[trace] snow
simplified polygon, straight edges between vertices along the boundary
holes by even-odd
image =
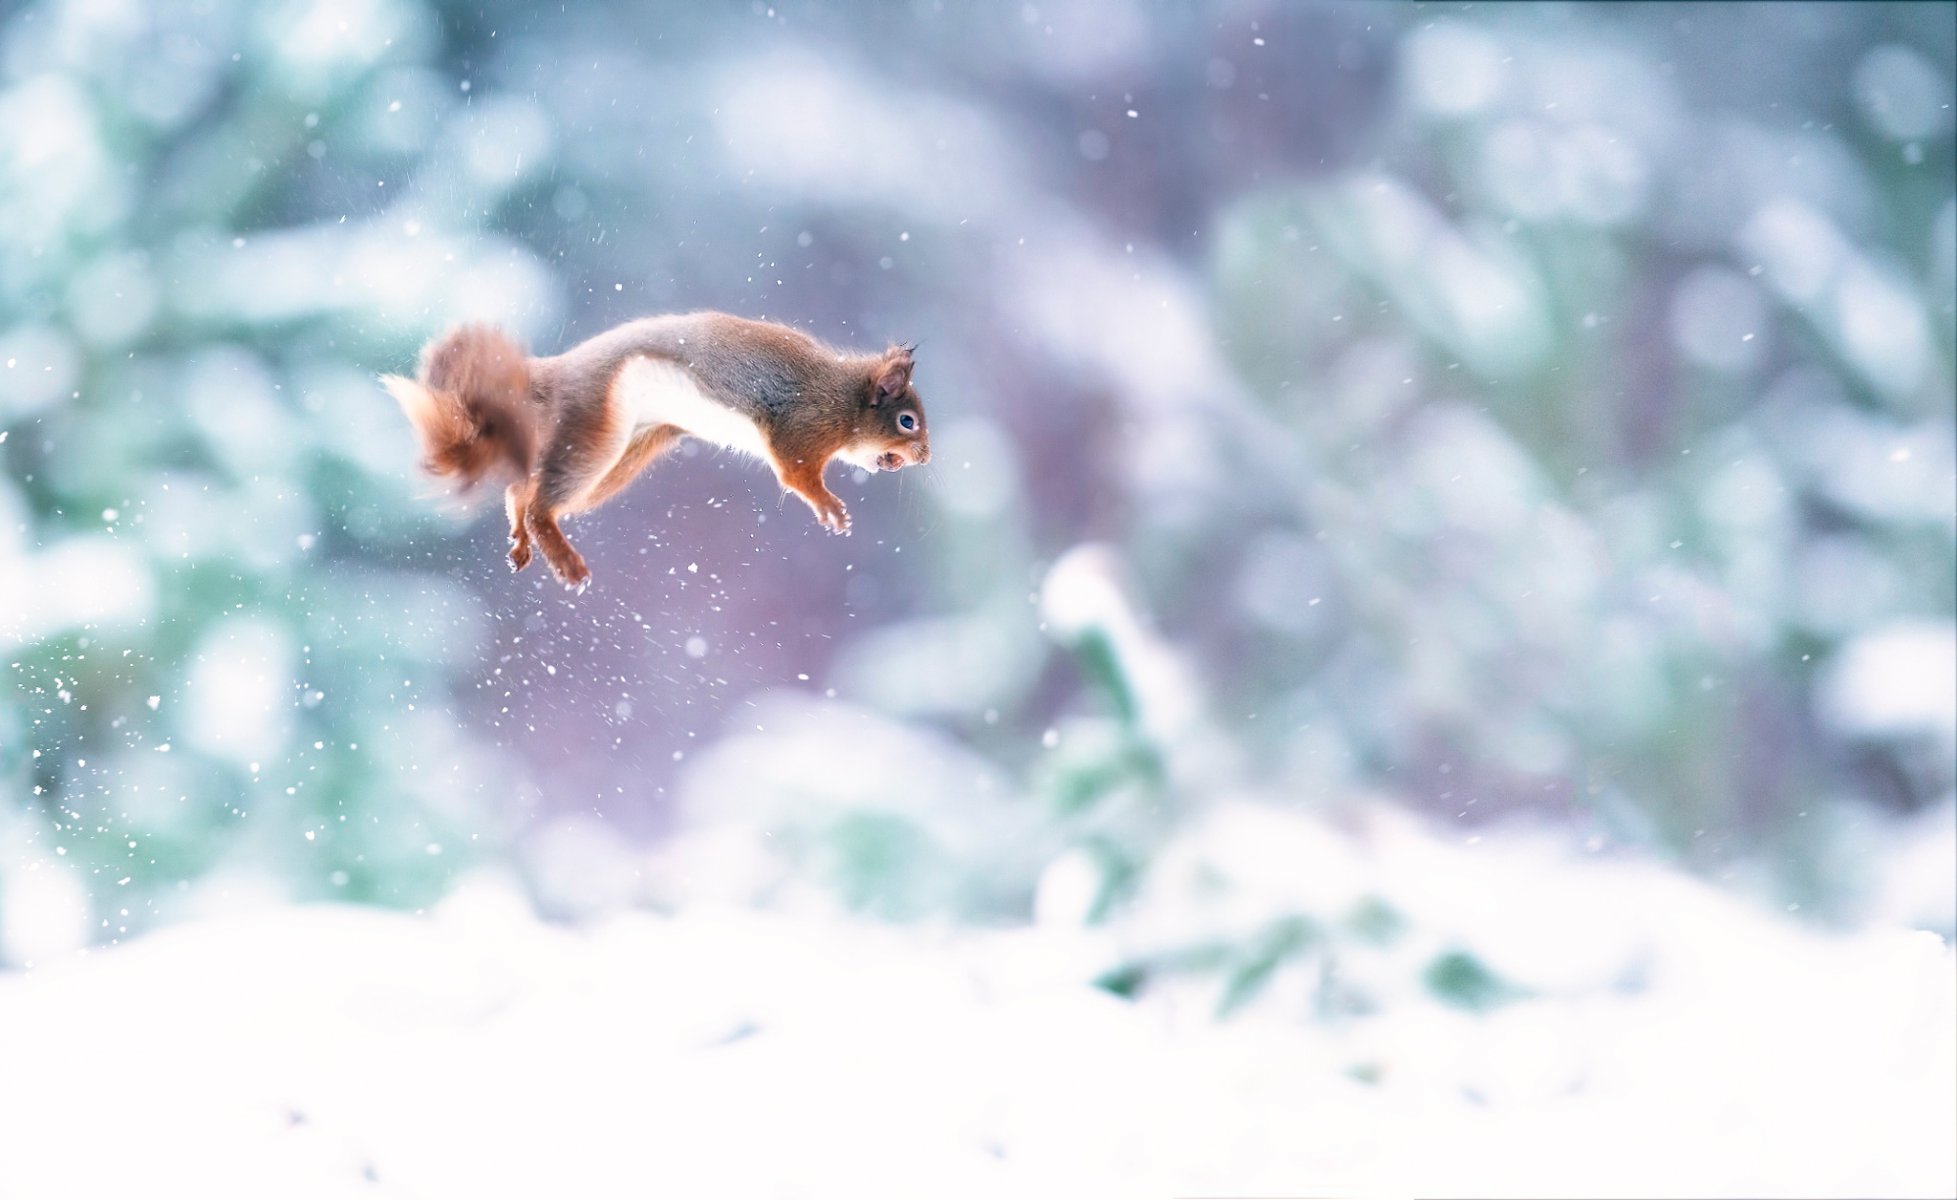
[[[1180,739],[1199,718],[1193,698],[1201,694],[1186,665],[1148,624],[1131,599],[1123,577],[1123,557],[1114,547],[1101,543],[1083,543],[1062,554],[1049,569],[1040,592],[1041,610],[1054,636],[1076,643],[1094,634],[1104,637],[1138,705],[1141,724],[1151,737],[1165,744]]]
[[[118,544],[108,535],[73,537],[39,553],[16,554],[4,541],[0,541],[0,650],[10,651],[75,627],[113,629],[137,624],[149,617],[155,606],[155,579],[138,553]]]
[[[1430,881],[1416,908],[1464,901],[1456,923],[1507,930],[1504,967],[1522,972],[1558,948],[1594,942],[1558,986],[1484,1016],[1407,1002],[1366,1018],[1318,1022],[1257,1005],[1220,1023],[1170,992],[1125,1002],[1083,983],[1100,934],[1065,919],[1067,881],[1055,879],[1038,926],[985,931],[871,924],[831,914],[692,903],[667,916],[632,910],[584,925],[545,924],[500,876],[477,876],[424,917],[345,907],[282,908],[207,919],[0,978],[0,1126],[12,1134],[0,1163],[0,1195],[148,1194],[164,1179],[205,1196],[473,1195],[970,1196],[1444,1194],[1561,1195],[1949,1195],[1957,1184],[1957,984],[1951,952],[1935,935],[1891,929],[1846,936],[1815,932],[1643,861],[1577,868],[1530,839],[1491,840],[1477,876],[1462,877],[1467,851],[1397,840],[1392,862]],[[1582,988],[1615,947],[1639,946],[1646,968],[1635,986]],[[1280,825],[1239,822],[1230,838],[1282,836]],[[1347,1070],[1358,1060],[1382,1064],[1371,1084]]]
[[[1820,695],[1820,705],[1833,726],[1857,737],[1922,736],[1948,745],[1957,731],[1957,628],[1946,622],[1911,620],[1884,625],[1850,638],[1827,667]]]

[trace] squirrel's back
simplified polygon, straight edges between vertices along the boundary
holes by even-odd
[[[539,390],[555,405],[595,401],[626,364],[638,358],[660,359],[684,367],[713,399],[755,420],[769,421],[785,408],[835,391],[837,404],[844,401],[856,379],[854,356],[844,355],[808,334],[786,326],[711,310],[636,319],[594,336],[556,356],[531,360]]]

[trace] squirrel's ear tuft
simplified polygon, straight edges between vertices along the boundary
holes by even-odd
[[[913,368],[911,347],[893,347],[884,354],[875,369],[870,397],[870,404],[878,405],[903,395],[909,385]]]

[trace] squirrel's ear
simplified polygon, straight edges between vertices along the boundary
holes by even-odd
[[[902,395],[909,385],[913,368],[913,359],[910,347],[891,347],[880,361],[875,371],[870,399],[871,405],[879,405]]]

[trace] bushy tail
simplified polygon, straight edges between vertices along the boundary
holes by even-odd
[[[526,356],[521,348],[503,333],[487,325],[458,326],[423,349],[418,381],[390,375],[380,380],[416,428],[424,453],[423,466],[436,476],[458,476],[464,491],[491,475],[513,471],[520,478],[530,474],[536,440],[534,405]]]

